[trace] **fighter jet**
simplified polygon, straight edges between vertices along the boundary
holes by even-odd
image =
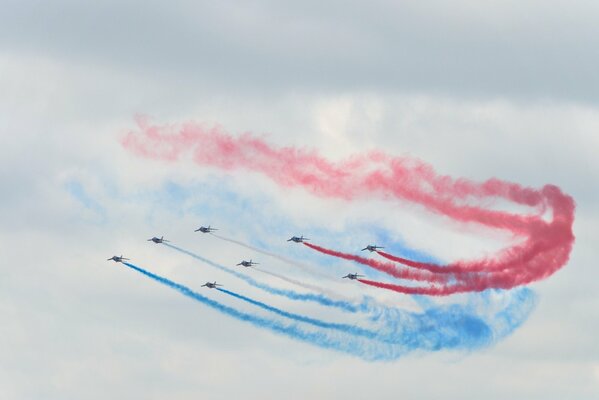
[[[255,265],[259,264],[252,261],[253,260],[247,261],[244,260],[239,263],[235,265],[239,266],[248,267],[253,267],[251,266]]]
[[[160,238],[154,237],[150,239],[147,240],[150,241],[151,241],[158,244],[158,243],[169,242],[169,241],[164,239],[163,236]]]
[[[366,247],[361,250],[362,251],[363,251],[367,250],[371,252],[376,251],[379,249],[383,249],[385,247],[382,247],[374,245],[367,245]]]
[[[203,285],[200,287],[208,287],[209,289],[213,289],[219,286],[224,286],[220,284],[215,283],[217,282],[215,280],[213,283],[209,282],[207,282]]]
[[[295,236],[294,236],[287,240],[288,242],[291,241],[298,243],[300,243],[306,240],[309,240],[309,238],[304,238],[303,235],[299,237]]]
[[[351,280],[355,280],[359,278],[359,277],[363,277],[363,275],[360,275],[356,273],[349,273],[349,274],[341,278],[347,278]]]
[[[219,230],[215,228],[211,228],[210,224],[208,227],[201,226],[201,227],[194,231],[194,232],[198,232],[199,231],[203,233],[209,233],[216,230]]]
[[[111,260],[117,262],[121,262],[121,263],[125,260],[129,260],[128,258],[124,258],[121,254],[121,256],[114,256],[106,260],[109,261]]]

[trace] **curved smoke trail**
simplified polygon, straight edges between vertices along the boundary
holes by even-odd
[[[296,314],[288,313],[279,309],[224,289],[218,289],[222,292],[251,303],[285,318],[297,321],[293,323],[286,323],[241,311],[204,296],[182,285],[127,262],[123,262],[126,266],[203,304],[232,317],[275,332],[324,348],[340,351],[369,360],[391,360],[396,359],[411,351],[419,349],[434,351],[445,349],[471,349],[488,345],[495,339],[493,329],[482,319],[454,305],[439,307],[420,313],[410,313],[399,310],[387,311],[387,314],[392,315],[397,324],[379,332],[373,332],[365,329],[342,324],[333,324]],[[381,338],[391,334],[396,344],[390,344],[371,339]],[[303,328],[296,322],[314,325],[318,328],[312,331]],[[340,331],[333,334],[331,330]]]
[[[250,313],[246,313],[225,305],[202,295],[192,290],[187,287],[160,276],[125,261],[123,264],[136,271],[191,298],[220,312],[242,321],[248,322],[255,326],[268,329],[276,333],[284,334],[289,337],[316,345],[320,347],[339,351],[354,355],[369,360],[389,360],[396,359],[405,354],[405,351],[401,351],[390,346],[386,346],[384,350],[379,347],[374,352],[372,348],[364,348],[359,341],[355,341],[351,337],[341,340],[336,337],[331,337],[320,331],[311,332],[303,329],[294,323],[288,324],[278,321],[258,316]]]
[[[547,185],[538,190],[493,178],[481,183],[437,174],[432,167],[418,160],[391,156],[379,151],[356,155],[338,163],[328,161],[315,152],[294,148],[277,148],[250,134],[234,137],[218,128],[206,129],[194,123],[184,124],[181,128],[154,126],[140,118],[138,132],[131,132],[123,140],[124,147],[144,157],[173,161],[185,154],[191,153],[196,164],[229,170],[243,169],[263,174],[284,187],[301,187],[318,196],[350,200],[376,197],[388,200],[393,199],[416,203],[433,212],[463,223],[476,223],[487,228],[505,230],[523,239],[521,243],[484,259],[456,262],[449,265],[447,271],[431,271],[434,267],[421,266],[429,272],[456,272],[460,281],[458,286],[441,285],[441,290],[431,288],[430,292],[446,294],[464,291],[479,291],[489,288],[512,288],[545,278],[552,274],[568,262],[574,241],[573,226],[575,205],[573,199],[555,186]],[[484,204],[499,198],[516,205],[532,207],[535,213],[517,214],[485,208]],[[543,214],[548,210],[552,218],[546,222]],[[482,276],[471,272],[484,272]]]
[[[250,298],[226,289],[220,288],[215,288],[218,290],[231,296],[259,307],[266,310],[287,318],[310,324],[322,328],[331,329],[358,336],[362,336],[369,339],[375,339],[380,340],[379,335],[376,331],[369,330],[346,324],[332,323],[301,315],[285,311],[267,304]],[[394,343],[391,340],[390,343]]]
[[[447,276],[438,276],[427,271],[422,271],[398,268],[395,264],[389,263],[385,263],[364,257],[328,249],[311,243],[303,242],[304,245],[319,252],[339,258],[360,263],[385,273],[396,278],[401,279],[420,281],[445,283],[448,279]]]

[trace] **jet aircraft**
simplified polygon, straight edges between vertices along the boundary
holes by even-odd
[[[111,260],[117,262],[121,262],[121,263],[125,260],[129,260],[128,258],[124,258],[121,254],[121,256],[114,256],[106,260],[109,261]]]
[[[367,250],[371,252],[376,251],[379,249],[383,249],[385,247],[382,247],[374,245],[367,245],[366,247],[361,250],[362,251],[363,251]]]
[[[306,240],[309,240],[309,238],[304,238],[303,235],[299,237],[295,236],[294,236],[287,240],[288,242],[291,241],[298,243],[300,243]]]
[[[198,232],[199,231],[203,233],[211,233],[211,232],[219,229],[213,228],[209,225],[210,226],[206,227],[202,226],[194,231],[194,232]]]
[[[215,281],[213,282],[207,282],[203,285],[200,286],[203,287],[208,287],[209,289],[213,289],[219,286],[224,286],[220,284],[215,283],[217,282]]]
[[[351,280],[355,280],[359,278],[360,277],[365,277],[362,275],[360,275],[356,273],[349,273],[349,274],[341,278],[347,278]]]
[[[236,264],[237,266],[250,267],[254,265],[255,265],[259,264],[252,261],[253,260],[247,261],[244,260],[237,264]]]
[[[169,242],[169,241],[164,239],[163,236],[160,238],[154,237],[150,239],[147,240],[150,241],[151,241],[158,244],[158,243]]]

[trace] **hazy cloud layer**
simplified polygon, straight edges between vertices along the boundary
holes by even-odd
[[[524,2],[509,1],[478,4],[466,1],[451,2],[383,1],[351,4],[343,1],[287,3],[273,1],[233,2],[208,2],[176,1],[166,6],[161,2],[101,2],[93,4],[77,2],[5,1],[0,19],[0,42],[6,51],[37,54],[99,65],[113,65],[160,79],[169,79],[173,84],[230,91],[325,91],[329,93],[365,90],[445,94],[480,98],[502,96],[525,98],[559,98],[597,102],[599,55],[594,49],[599,47],[599,6],[593,1],[532,1]]]

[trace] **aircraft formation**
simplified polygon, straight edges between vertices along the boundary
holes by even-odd
[[[311,239],[302,236],[293,236],[286,241],[289,242],[302,243]],[[207,227],[201,226],[193,232],[210,233],[219,229],[216,228],[212,228],[209,224]],[[250,259],[249,261],[243,260],[235,266],[241,266],[247,268],[260,264]],[[155,236],[147,240],[158,244],[170,242],[169,240],[164,239],[164,236],[158,237]],[[368,245],[360,251],[369,250],[367,251],[373,252],[385,248],[377,245]],[[352,280],[356,280],[365,276],[356,273],[350,273],[340,278],[346,278]],[[120,262],[129,261],[129,259],[122,256],[116,256],[116,255],[106,260],[109,261]],[[207,282],[200,287],[205,287],[212,289],[222,285],[215,282]]]

